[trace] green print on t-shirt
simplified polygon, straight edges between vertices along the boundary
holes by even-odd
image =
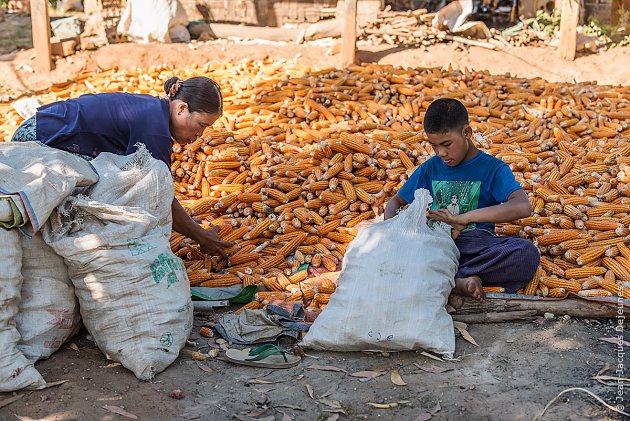
[[[481,181],[433,181],[432,182],[433,197],[432,210],[441,209],[448,209],[452,214],[457,215],[469,212],[478,208],[478,204],[481,185]],[[464,231],[468,231],[475,228],[475,223],[468,225]]]

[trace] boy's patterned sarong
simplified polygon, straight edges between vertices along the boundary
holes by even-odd
[[[506,293],[515,293],[519,289],[525,287],[533,277],[540,263],[540,255],[537,249],[530,241],[515,237],[501,237],[484,230],[474,230],[461,234],[454,240],[460,252],[459,268],[456,278],[462,278],[476,275],[481,278],[483,286],[499,286],[504,287]]]

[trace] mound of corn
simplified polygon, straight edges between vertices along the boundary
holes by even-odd
[[[146,71],[114,71],[89,75],[55,87],[41,98],[45,102],[92,92],[124,91],[157,95],[163,82],[174,73],[183,78],[204,74],[220,82],[224,92],[225,114],[204,137],[185,147],[174,145],[172,166],[178,200],[207,228],[219,225],[221,238],[236,242],[228,258],[217,260],[202,254],[193,242],[174,232],[170,246],[185,262],[192,286],[262,285],[255,301],[245,308],[259,308],[272,299],[307,302],[311,307],[324,307],[336,287],[337,271],[347,246],[356,234],[360,223],[381,214],[386,201],[397,192],[414,169],[432,153],[421,132],[423,113],[432,100],[445,96],[459,99],[468,107],[477,146],[507,163],[530,196],[534,216],[498,226],[497,233],[531,239],[543,255],[540,269],[523,293],[547,297],[563,297],[572,292],[580,296],[630,296],[630,125],[630,88],[599,86],[594,83],[564,84],[477,72],[368,65],[314,71],[283,62],[246,62],[174,70],[161,66]],[[0,133],[7,139],[21,120],[8,105],[0,106]],[[315,274],[302,269],[304,262],[317,269]]]

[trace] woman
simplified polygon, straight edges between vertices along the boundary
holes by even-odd
[[[12,141],[38,141],[49,146],[70,152],[89,160],[104,152],[126,155],[135,152],[137,143],[143,143],[155,158],[161,160],[170,168],[170,162],[173,140],[184,145],[193,141],[203,134],[204,129],[212,125],[222,115],[222,94],[217,83],[206,77],[195,77],[185,80],[173,76],[163,84],[168,100],[148,95],[121,93],[87,94],[78,98],[57,102],[40,107],[35,115],[23,123],[13,135]],[[176,199],[172,199],[173,229],[197,242],[204,253],[225,256],[224,248],[229,247],[233,244],[222,240],[217,233],[218,226],[211,230],[205,230],[190,217]]]

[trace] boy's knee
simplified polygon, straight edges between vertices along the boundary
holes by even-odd
[[[534,272],[540,264],[540,253],[536,246],[533,245],[530,241],[523,239],[519,238],[515,245],[517,251],[515,254],[519,259],[524,268],[529,269]]]

